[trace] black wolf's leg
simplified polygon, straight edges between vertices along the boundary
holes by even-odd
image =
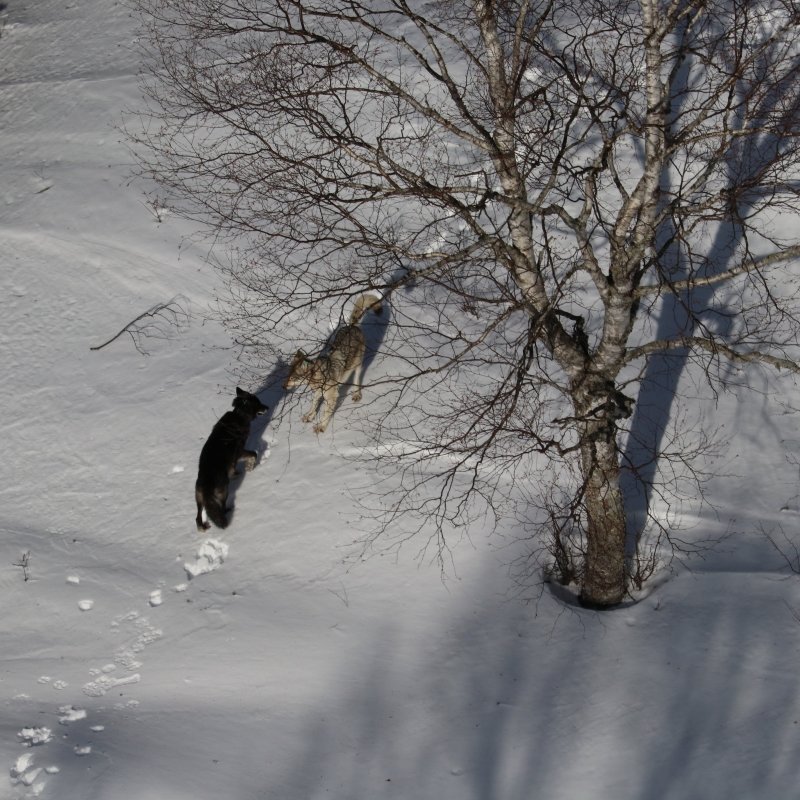
[[[258,455],[257,452],[249,450],[244,450],[241,459],[244,463],[246,471],[250,471],[254,469],[258,459]]]
[[[196,491],[196,501],[197,507],[196,526],[198,531],[206,530],[211,526],[209,521],[204,522],[202,517],[203,507],[202,498],[200,492]]]

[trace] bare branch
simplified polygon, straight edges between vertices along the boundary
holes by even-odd
[[[735,363],[745,364],[760,363],[769,365],[779,370],[784,369],[800,375],[800,364],[791,359],[779,357],[758,351],[739,351],[714,339],[699,337],[686,336],[667,340],[653,341],[639,347],[632,348],[627,352],[625,360],[628,363],[656,352],[666,352],[679,349],[700,350],[708,353],[716,357],[721,356]]]
[[[148,338],[165,339],[170,338],[172,331],[180,333],[185,329],[189,322],[190,316],[188,309],[188,300],[179,294],[168,302],[156,304],[135,318],[112,337],[100,345],[90,347],[90,350],[95,351],[102,349],[126,333],[130,336],[137,351],[143,355],[149,355],[148,351],[144,349],[143,340]]]
[[[800,244],[795,244],[784,249],[759,257],[746,260],[735,266],[704,277],[697,277],[660,284],[640,286],[635,293],[636,298],[642,298],[654,295],[666,290],[677,293],[708,286],[714,286],[737,277],[763,269],[770,266],[783,263],[800,257]]]

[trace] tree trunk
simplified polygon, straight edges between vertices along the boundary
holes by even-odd
[[[615,440],[607,440],[604,436],[582,445],[582,461],[585,479],[584,502],[587,518],[587,548],[583,581],[580,600],[586,607],[603,608],[621,603],[625,593],[625,557],[626,521],[619,479],[619,469],[618,452]]]
[[[583,505],[586,516],[586,551],[580,600],[585,607],[606,608],[622,602],[626,591],[626,562],[625,558],[626,518],[620,483],[619,452],[617,442],[617,426],[619,419],[629,415],[631,405],[629,399],[616,390],[612,381],[593,376],[573,386],[580,438],[581,465],[583,480]]]

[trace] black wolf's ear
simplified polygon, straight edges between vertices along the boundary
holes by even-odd
[[[246,397],[250,394],[249,393],[237,386],[236,389],[236,396],[239,397]]]

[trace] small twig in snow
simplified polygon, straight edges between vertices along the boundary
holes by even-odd
[[[22,568],[23,572],[24,581],[27,582],[30,577],[29,571],[30,561],[30,551],[25,551],[18,562],[13,562],[12,565],[13,566]]]
[[[191,315],[187,309],[188,301],[185,297],[178,295],[166,303],[160,303],[153,306],[135,318],[112,337],[100,345],[89,347],[93,351],[99,350],[110,344],[125,333],[129,334],[137,351],[144,355],[150,355],[145,349],[141,341],[145,338],[165,339],[170,338],[170,330],[174,328],[179,333],[186,329]]]

